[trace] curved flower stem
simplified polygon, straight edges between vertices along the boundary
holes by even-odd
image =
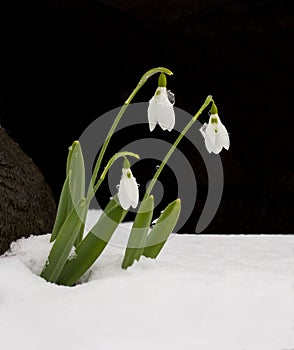
[[[195,115],[186,126],[173,144],[163,160],[158,168],[147,189],[145,193],[144,198],[143,200],[147,198],[150,194],[154,186],[156,181],[158,178],[164,167],[182,139],[203,111],[213,100],[211,95],[209,95],[206,99],[204,103]]]
[[[108,171],[114,162],[115,161],[119,158],[122,157],[126,158],[126,156],[130,156],[140,159],[139,155],[132,152],[124,151],[122,152],[116,153],[108,162],[101,175],[99,179],[95,185],[93,189],[93,193],[97,193],[96,192],[100,186],[104,179]],[[89,200],[91,199],[87,199],[89,204]]]
[[[97,189],[95,184],[100,167],[105,153],[111,138],[115,130],[125,111],[132,100],[140,89],[151,76],[157,73],[165,73],[169,75],[173,74],[169,69],[162,67],[157,67],[159,68],[154,68],[146,72],[142,77],[136,87],[128,98],[124,103],[114,121],[111,127],[103,144],[100,152],[93,172],[88,190],[87,197],[88,203],[92,199]]]

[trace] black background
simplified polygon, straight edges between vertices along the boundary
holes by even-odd
[[[176,95],[176,105],[192,114],[196,112],[208,94],[212,94],[218,106],[220,115],[230,134],[231,149],[221,153],[225,178],[224,194],[219,211],[205,233],[293,233],[294,180],[293,175],[293,53],[294,15],[291,1],[220,1],[184,1],[64,0],[51,0],[35,1],[30,0],[20,3],[9,1],[9,8],[1,10],[1,78],[0,82],[1,124],[41,169],[57,200],[64,178],[64,172],[68,146],[79,137],[88,124],[102,114],[122,104],[143,73],[152,67],[165,66],[175,73],[168,81],[168,86]],[[188,158],[198,171],[199,198],[192,217],[182,231],[193,232],[206,197],[207,183],[205,167],[195,150]],[[156,79],[151,79],[136,96],[135,102],[148,101],[156,89]],[[167,169],[161,180],[168,185],[171,172]],[[154,134],[163,139],[167,134],[157,128]],[[204,115],[199,120],[204,123],[208,117]],[[189,153],[188,145],[183,144],[184,150]]]

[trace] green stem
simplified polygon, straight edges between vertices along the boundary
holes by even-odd
[[[95,185],[93,189],[93,193],[97,193],[96,192],[100,186],[104,179],[108,171],[114,162],[115,161],[119,158],[122,157],[126,158],[126,156],[130,156],[140,159],[139,155],[132,152],[124,151],[122,152],[116,153],[108,162],[101,175],[99,179]]]
[[[144,196],[145,200],[150,194],[158,178],[164,167],[182,139],[197,119],[203,111],[213,100],[211,95],[209,95],[206,99],[204,103],[195,115],[186,126],[173,144],[163,160],[157,170],[148,187]]]
[[[154,68],[146,72],[142,77],[136,87],[133,91],[129,97],[124,103],[114,121],[110,129],[104,142],[98,157],[92,176],[87,195],[87,201],[89,202],[93,197],[95,193],[95,184],[100,167],[105,153],[111,138],[115,130],[125,111],[132,100],[140,89],[151,76],[157,73],[165,73],[169,75],[174,74],[166,68],[162,67],[157,67],[159,68]]]

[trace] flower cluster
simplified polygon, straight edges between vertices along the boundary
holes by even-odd
[[[138,207],[134,221],[130,231],[128,241],[122,263],[122,268],[126,269],[142,256],[156,259],[177,223],[181,209],[181,202],[179,198],[168,204],[157,220],[153,219],[154,201],[151,191],[162,170],[179,143],[204,109],[211,105],[209,122],[203,124],[200,131],[204,138],[205,144],[208,151],[218,154],[223,148],[228,149],[230,144],[228,132],[220,120],[215,103],[210,94],[195,115],[179,135],[157,169],[145,192],[143,199],[139,203],[139,189],[127,157],[139,158],[138,154],[126,151],[116,153],[110,158],[99,178],[98,176],[107,147],[116,127],[134,96],[149,78],[159,72],[158,86],[153,97],[150,99],[147,112],[150,132],[154,130],[157,124],[164,130],[171,131],[175,126],[174,94],[166,88],[167,82],[165,74],[172,75],[171,71],[163,67],[158,67],[147,71],[142,77],[134,90],[126,101],[116,117],[99,153],[91,178],[87,193],[85,189],[85,166],[82,150],[79,142],[75,141],[69,149],[66,170],[66,178],[61,193],[56,217],[50,240],[53,244],[46,263],[41,274],[43,278],[52,283],[70,286],[75,285],[102,253],[118,226],[124,219],[130,207],[134,208]],[[123,157],[124,161],[117,195],[110,199],[103,212],[95,224],[84,237],[84,229],[86,217],[92,199],[104,180],[109,169],[116,160]],[[72,249],[76,253],[72,256]]]
[[[148,107],[148,114],[149,128],[152,133],[157,123],[159,124],[162,129],[170,131],[174,128],[175,122],[175,114],[173,106],[175,102],[174,94],[169,90],[166,89],[166,80],[165,76],[162,72],[159,78],[158,87],[155,92],[154,96],[150,99]],[[228,151],[230,144],[229,136],[225,127],[220,120],[215,103],[213,101],[210,113],[209,123],[204,123],[200,130],[200,131],[204,138],[206,148],[209,153],[219,154],[224,147]],[[122,169],[122,176],[119,187],[118,196],[121,205],[124,209],[128,209],[131,205],[134,209],[138,204],[138,199],[139,195],[138,186],[135,179],[132,174],[130,167]]]

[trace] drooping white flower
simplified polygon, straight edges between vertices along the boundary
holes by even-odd
[[[219,154],[223,147],[228,151],[230,144],[229,136],[225,127],[220,120],[218,113],[210,115],[209,123],[204,123],[200,130],[200,131],[204,138],[206,147],[209,153],[214,152],[212,153]]]
[[[148,111],[148,115],[149,125],[150,131],[153,131],[157,123],[158,123],[163,130],[171,131],[175,124],[175,115],[173,107],[174,101],[174,96],[171,92],[166,90],[166,87],[162,86],[159,86],[156,91],[154,95],[149,102]]]
[[[139,198],[139,191],[137,183],[135,178],[134,178],[130,168],[123,168],[122,171],[122,175],[119,186],[118,193],[118,197],[120,204],[123,209],[128,210],[131,205],[134,208],[136,208],[138,204]]]

